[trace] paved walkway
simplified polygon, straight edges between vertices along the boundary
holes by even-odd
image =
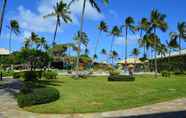
[[[64,115],[58,114],[40,114],[28,112],[24,111],[18,107],[13,95],[14,91],[15,93],[18,86],[19,87],[20,86],[20,82],[16,80],[11,80],[8,85],[1,88],[0,89],[0,118],[186,118],[186,98],[174,100],[170,101],[142,107],[135,108],[127,110],[121,110],[117,111],[100,113],[80,114],[68,114]]]

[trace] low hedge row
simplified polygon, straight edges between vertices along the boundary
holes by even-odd
[[[135,79],[135,77],[133,77],[126,75],[111,75],[108,77],[108,81],[134,81]]]
[[[49,87],[44,87],[46,88],[36,88],[31,91],[33,92],[28,93],[24,94],[26,93],[20,92],[17,96],[17,100],[18,104],[20,107],[24,107],[38,104],[43,104],[55,101],[58,99],[59,99],[60,95],[57,89]]]
[[[53,71],[25,71],[21,72],[16,72],[13,74],[13,78],[16,79],[22,78],[26,80],[26,81],[30,81],[37,80],[42,78],[49,79],[56,79],[57,77],[57,73]]]

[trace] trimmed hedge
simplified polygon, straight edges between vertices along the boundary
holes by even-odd
[[[37,80],[42,78],[49,79],[57,79],[57,73],[54,71],[24,71],[22,72],[14,72],[13,74],[13,78],[16,79],[22,78],[26,80],[26,81],[30,81]]]
[[[125,75],[111,75],[108,77],[108,81],[134,81],[135,79],[135,77],[133,77]]]
[[[161,73],[162,77],[170,77],[171,75],[172,74],[168,71],[162,71]]]
[[[19,106],[22,107],[30,106],[32,105],[43,104],[55,101],[58,99],[59,99],[60,95],[57,89],[49,87],[45,87],[47,88],[42,88],[32,89],[34,90],[30,93],[28,93],[26,94],[22,92],[17,95],[17,101]]]
[[[57,79],[57,72],[51,71],[47,71],[42,74],[42,75],[45,79],[49,80],[50,79]]]

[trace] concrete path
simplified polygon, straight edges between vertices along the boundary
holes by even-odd
[[[17,88],[15,88],[20,86],[20,82],[16,80],[10,80],[8,85],[1,88],[0,89],[0,118],[186,118],[186,98],[174,100],[166,102],[150,105],[142,107],[135,108],[126,110],[122,110],[109,112],[98,113],[78,114],[40,114],[28,112],[24,111],[18,107],[15,99],[13,95],[15,91],[16,92],[17,92]]]

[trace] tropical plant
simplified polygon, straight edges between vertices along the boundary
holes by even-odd
[[[139,41],[140,47],[143,47],[144,49],[144,58],[147,54],[146,55],[147,48],[147,38],[144,34],[143,36],[143,32],[147,33],[149,29],[150,23],[147,18],[142,18],[138,27],[140,32],[140,37]]]
[[[7,0],[3,0],[3,5],[1,10],[0,19],[0,36],[1,34],[3,24],[4,16],[7,3]]]
[[[20,33],[20,29],[18,21],[14,20],[11,20],[9,25],[8,28],[10,29],[10,33],[9,44],[9,50],[11,54],[12,50],[11,43],[12,37],[12,33],[15,33],[13,34],[18,35]]]
[[[129,31],[133,32],[134,33],[136,29],[136,27],[134,25],[135,22],[133,18],[129,16],[129,17],[126,18],[124,24],[123,26],[122,24],[122,28],[125,28],[125,39],[126,37],[125,42],[125,68],[127,68],[127,64],[128,52],[128,35]]]
[[[151,25],[149,31],[150,32],[152,33],[153,31],[153,35],[151,36],[156,35],[154,38],[156,38],[154,41],[155,41],[154,43],[155,57],[154,62],[155,62],[154,66],[155,64],[155,77],[157,78],[158,69],[157,66],[158,66],[157,63],[157,49],[158,41],[157,43],[158,39],[160,41],[158,37],[157,39],[158,36],[156,34],[157,29],[159,29],[164,32],[166,32],[166,31],[168,28],[168,26],[165,20],[166,16],[166,15],[160,13],[158,10],[154,9],[153,9],[151,13],[150,21]]]
[[[107,51],[103,48],[100,53],[104,56],[106,57],[107,55]],[[106,58],[105,62],[107,60]]]
[[[81,15],[80,28],[80,32],[83,32],[84,19],[85,13],[86,4],[87,0],[83,0],[83,6]],[[95,8],[100,14],[101,11],[96,1],[97,0],[88,0],[88,1],[93,8]],[[77,56],[77,60],[76,69],[78,73],[79,70],[79,61],[80,53],[79,51]],[[71,0],[68,6],[70,9],[71,4],[75,2],[76,1],[78,0]],[[110,3],[109,2],[109,0],[101,0],[106,4]],[[79,50],[80,48],[81,43],[79,42],[77,42],[78,46]],[[81,35],[80,37],[82,37]]]
[[[171,39],[174,40],[178,40],[179,44],[179,53],[181,56],[182,45],[181,47],[182,43],[182,40],[186,41],[186,22],[180,22],[177,24],[177,28],[178,32],[171,32]]]
[[[102,20],[98,26],[99,34],[99,39],[98,37],[96,42],[95,49],[95,56],[97,53],[97,49],[99,42],[102,32],[108,32],[108,28],[107,24],[103,21]]]
[[[113,46],[115,38],[116,37],[122,36],[121,35],[121,31],[119,27],[118,26],[114,26],[111,32],[112,39],[111,42],[110,52],[111,54],[109,55],[112,55],[113,50]],[[113,58],[111,58],[112,60],[112,65],[113,63]]]
[[[56,19],[56,25],[54,35],[53,41],[53,45],[55,45],[56,35],[57,35],[58,27],[62,26],[61,25],[61,19],[66,23],[72,22],[72,20],[70,16],[70,13],[68,5],[66,3],[65,4],[63,0],[60,1],[59,3],[58,1],[54,7],[54,11],[53,12],[48,14],[49,15],[44,16],[44,18],[50,17],[54,17],[55,15]]]
[[[110,56],[112,60],[112,66],[113,64],[113,60],[117,58],[119,56],[117,52],[114,50],[113,50],[110,55]]]
[[[135,64],[135,68],[136,66],[136,61],[140,53],[139,49],[138,48],[134,48],[132,51],[132,55],[134,56],[135,62],[134,61]]]

